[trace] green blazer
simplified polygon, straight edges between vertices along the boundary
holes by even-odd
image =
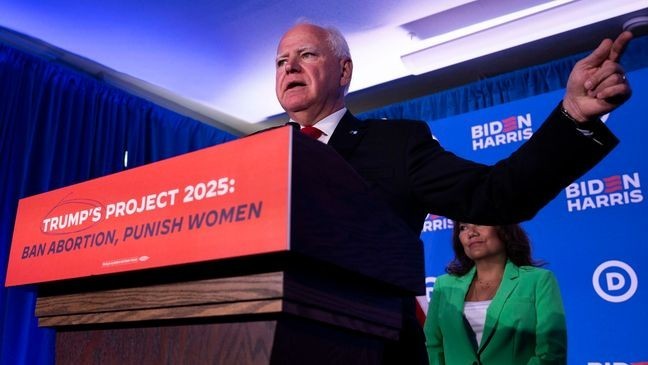
[[[475,267],[464,276],[444,275],[437,277],[424,328],[429,359],[430,364],[467,365],[477,364],[490,365],[559,364],[566,364],[567,341],[564,310],[558,284],[552,272],[545,269],[527,266],[519,267],[509,261],[506,265],[501,284],[487,311],[483,336],[480,344],[476,347],[474,334],[463,315],[464,299],[475,274]]]

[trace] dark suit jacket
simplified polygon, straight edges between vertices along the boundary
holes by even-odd
[[[603,123],[596,122],[589,125],[600,144],[578,131],[573,123],[556,108],[534,135],[509,157],[490,167],[463,159],[445,150],[432,137],[427,124],[421,121],[401,120],[358,120],[349,111],[344,115],[328,142],[366,181],[373,193],[389,204],[394,213],[404,221],[416,235],[420,234],[427,212],[441,215],[460,221],[492,225],[498,225],[523,221],[531,218],[564,188],[599,162],[619,142]],[[384,364],[427,364],[423,331],[415,316],[415,303],[413,299],[403,301],[403,325],[399,343],[387,345]]]
[[[463,159],[445,150],[433,139],[426,123],[419,121],[397,120],[358,120],[348,111],[340,121],[328,143],[362,176],[376,194],[389,204],[394,212],[418,235],[428,212],[461,221],[491,225],[499,225],[529,220],[564,188],[599,162],[619,142],[603,123],[597,121],[588,125],[597,140],[584,135],[556,108],[534,135],[509,157],[492,166],[488,166]],[[387,345],[385,352],[385,364],[427,364],[422,330],[415,317],[415,304],[413,300],[403,300],[403,325],[399,343]]]
[[[602,145],[578,131],[571,120],[564,117],[557,108],[528,141],[508,158],[491,167],[463,159],[443,149],[439,143],[433,139],[426,123],[420,121],[398,120],[369,120],[361,121],[348,112],[342,118],[328,143],[368,182],[370,186],[416,234],[420,233],[426,214],[431,213],[466,222],[494,225],[498,225],[523,221],[531,218],[564,188],[599,162],[619,141],[600,121],[593,126],[597,140],[602,141]]]

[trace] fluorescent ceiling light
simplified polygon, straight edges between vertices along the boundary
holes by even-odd
[[[415,48],[401,56],[401,61],[412,74],[421,74],[530,42],[645,8],[646,0],[628,0],[621,2],[615,0],[581,1],[573,0],[558,0],[539,5],[450,32],[418,42]]]
[[[517,11],[468,26],[437,36],[429,38],[419,43],[419,47],[425,48],[434,46],[454,40],[491,28],[536,14],[549,9],[555,8],[574,1],[575,0],[556,0]]]

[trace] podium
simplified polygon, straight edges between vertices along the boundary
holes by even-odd
[[[56,328],[56,364],[380,364],[385,342],[397,340],[402,318],[402,298],[421,294],[424,288],[423,259],[421,241],[372,193],[372,189],[328,146],[302,136],[289,126],[28,198],[19,203],[6,285],[38,284],[39,292],[35,311],[40,326]],[[216,181],[212,200],[203,195],[200,181]]]

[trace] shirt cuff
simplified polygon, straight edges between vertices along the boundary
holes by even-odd
[[[572,122],[576,130],[584,136],[589,138],[599,145],[603,145],[603,143],[598,137],[596,132],[601,129],[601,127],[605,128],[604,124],[600,119],[590,120],[584,122],[580,122],[573,118],[564,107],[562,101],[559,107],[561,114],[564,118]]]

